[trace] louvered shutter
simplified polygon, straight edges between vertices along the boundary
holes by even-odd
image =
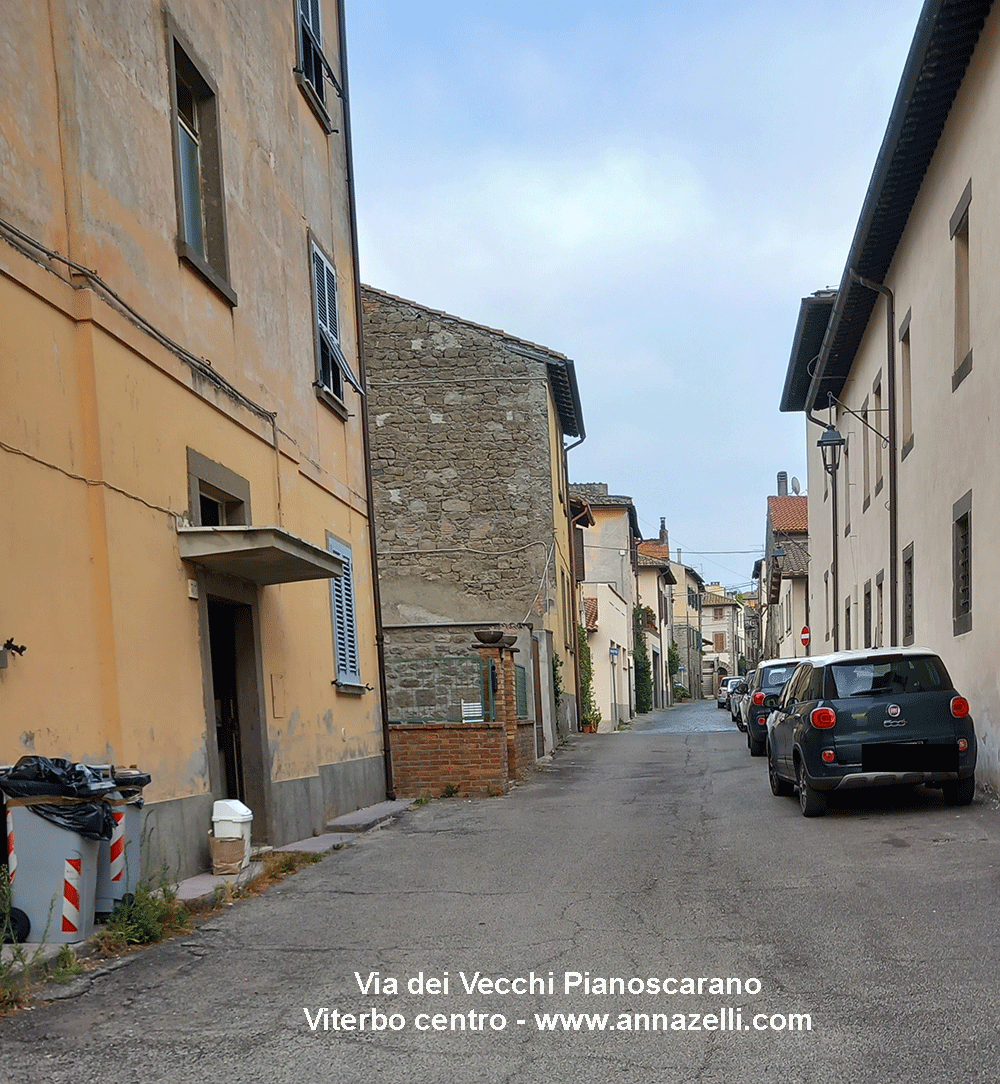
[[[339,336],[336,277],[334,269],[324,255],[314,245],[313,252],[314,286],[316,294],[316,308],[317,322],[321,332],[325,332],[330,339],[339,344]]]
[[[313,33],[319,45],[322,45],[321,23],[319,9],[319,0],[300,0],[299,6],[301,18]]]
[[[339,341],[339,331],[336,274],[332,265],[315,245],[312,249],[314,294],[318,345],[320,357],[320,383],[339,397],[343,399],[343,379],[347,380],[359,394],[364,394],[362,386],[343,354]]]
[[[331,579],[330,584],[336,670],[336,681],[350,684],[361,684],[360,679],[353,578],[352,556],[350,547],[328,537],[327,544],[329,550],[343,561],[344,569],[342,576]]]

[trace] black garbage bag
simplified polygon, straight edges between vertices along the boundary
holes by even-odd
[[[125,799],[131,799],[130,804],[141,806],[143,803],[141,797],[142,789],[152,781],[150,775],[137,769],[115,768],[112,771],[112,778],[117,788]]]
[[[10,771],[0,776],[0,788],[7,797],[7,807],[22,804],[19,799],[57,798],[62,800],[53,804],[29,802],[23,803],[34,813],[59,826],[89,839],[111,840],[115,826],[111,806],[105,799],[116,797],[114,780],[104,778],[86,765],[57,758],[26,756],[20,759]]]

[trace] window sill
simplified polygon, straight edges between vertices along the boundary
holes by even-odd
[[[876,483],[875,492],[876,497],[880,494],[884,486],[884,482],[882,478],[879,478]]]
[[[958,636],[970,632],[972,627],[972,614],[968,613],[953,619],[953,635]]]
[[[332,411],[345,421],[352,416],[345,403],[337,397],[325,387],[319,384],[314,384],[315,393],[317,398],[321,401]]]
[[[353,695],[360,696],[371,690],[368,685],[358,684],[336,680],[331,683],[337,688],[338,692]]]
[[[325,106],[317,94],[312,84],[305,76],[301,70],[293,69],[295,81],[327,135],[333,134],[338,131],[334,126]]]
[[[218,293],[234,308],[238,303],[237,295],[227,281],[199,255],[186,241],[178,239],[178,254],[180,259],[200,275]]]
[[[913,449],[914,443],[914,436],[911,434],[904,444],[901,451],[901,461],[905,459]]]
[[[973,364],[973,352],[971,348],[967,355],[960,365],[955,369],[952,380],[953,393],[969,374],[972,370]]]

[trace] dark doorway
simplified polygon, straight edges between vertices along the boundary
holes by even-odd
[[[246,802],[246,796],[240,723],[237,652],[237,625],[241,610],[249,611],[249,607],[209,598],[208,605],[209,638],[215,711],[215,721],[222,789],[225,797]]]

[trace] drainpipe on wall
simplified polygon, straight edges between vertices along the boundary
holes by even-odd
[[[391,756],[387,693],[385,686],[385,661],[375,526],[375,510],[369,435],[367,395],[361,395],[361,421],[364,457],[369,544],[379,680],[379,695],[384,753],[384,767],[387,799],[395,799]],[[354,176],[349,101],[345,11],[343,1],[338,5],[338,25],[343,96],[342,105],[344,116],[346,172],[349,210],[351,221],[351,245],[353,266],[359,378],[363,387],[367,387],[363,329],[363,314],[357,233],[356,196]]]
[[[887,370],[889,465],[888,477],[889,545],[890,615],[890,646],[898,646],[898,560],[897,469],[895,365],[895,332],[894,299],[892,291],[884,285],[872,282],[860,276],[851,268],[849,272],[851,280],[868,289],[882,294],[886,300],[887,330]]]

